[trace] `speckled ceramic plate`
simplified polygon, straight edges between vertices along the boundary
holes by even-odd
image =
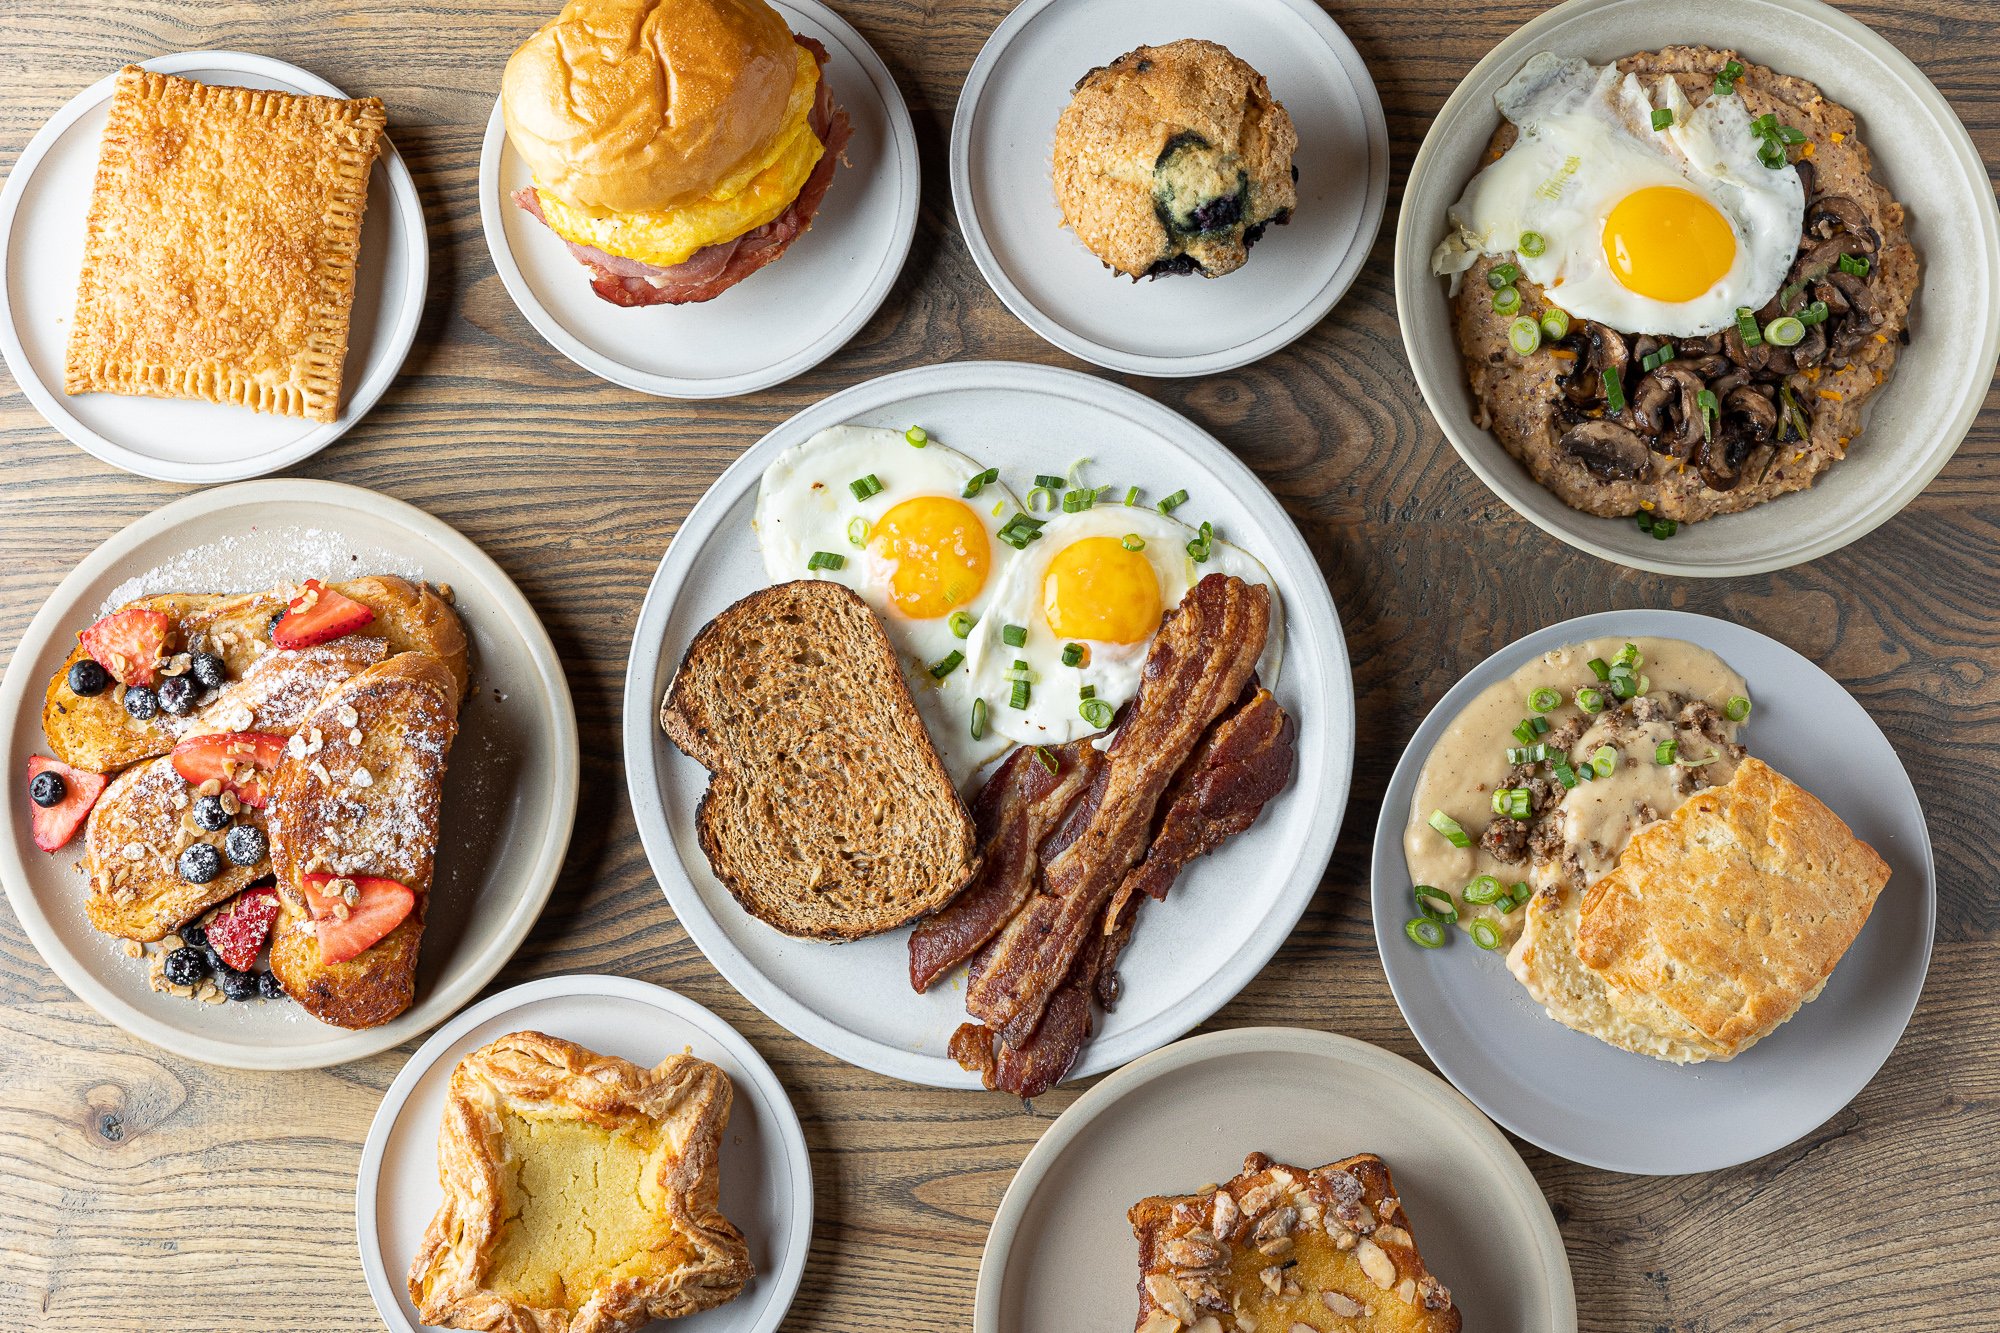
[[[1569,0],[1517,29],[1473,69],[1438,113],[1411,168],[1397,231],[1395,275],[1398,310],[1406,350],[1425,402],[1460,455],[1492,490],[1526,518],[1567,543],[1622,565],[1687,576],[1735,576],[1788,567],[1841,548],[1894,516],[1947,464],[1985,400],[2000,349],[2000,220],[1987,168],[1952,109],[1913,63],[1864,24],[1817,0]],[[1477,169],[1499,118],[1492,98],[1532,54],[1546,50],[1606,63],[1632,53],[1686,42],[1732,48],[1780,72],[1808,79],[1856,114],[1880,178],[1908,208],[1908,231],[1924,272],[1911,314],[1910,340],[1850,452],[1809,491],[1684,527],[1669,541],[1655,540],[1629,519],[1596,518],[1565,506],[1477,425],[1449,319],[1446,282],[1430,273],[1430,258],[1446,227],[1446,213]]]
[[[1577,1307],[1563,1241],[1539,1186],[1503,1135],[1443,1081],[1404,1058],[1347,1037],[1302,1029],[1250,1028],[1211,1033],[1175,1043],[1112,1074],[1069,1107],[1032,1148],[1000,1204],[981,1260],[973,1316],[973,1333],[1043,1333],[1058,1329],[1124,1330],[1135,1321],[1138,1248],[1125,1213],[1142,1196],[1188,1192],[1235,1175],[1251,1150],[1306,1168],[1368,1151],[1388,1164],[1427,1268],[1451,1289],[1468,1333],[1576,1333]]]
[[[1743,625],[1681,612],[1629,610],[1576,618],[1521,638],[1476,667],[1443,697],[1418,729],[1391,778],[1378,823],[1372,865],[1375,933],[1385,972],[1403,1014],[1438,1070],[1502,1126],[1549,1151],[1588,1165],[1637,1174],[1678,1174],[1718,1169],[1762,1156],[1798,1139],[1839,1111],[1869,1082],[1895,1048],[1915,1007],[1926,974],[1936,917],[1935,871],[1923,811],[1894,749],[1870,716],[1838,682],[1793,650]],[[1892,874],[1867,923],[1818,996],[1779,1030],[1730,1062],[1675,1066],[1615,1048],[1551,1020],[1507,971],[1503,954],[1483,952],[1455,928],[1445,948],[1425,951],[1403,934],[1414,907],[1402,840],[1418,773],[1436,740],[1476,694],[1550,649],[1600,636],[1681,638],[1712,650],[1747,680],[1755,708],[1741,735],[1751,752],[1814,793],[1890,863]]]

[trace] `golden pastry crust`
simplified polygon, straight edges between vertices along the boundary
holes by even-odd
[[[439,1138],[439,1173],[445,1197],[409,1270],[408,1292],[425,1324],[502,1333],[630,1333],[652,1319],[691,1314],[737,1297],[753,1272],[744,1238],[718,1211],[719,1147],[734,1094],[728,1077],[715,1066],[686,1055],[671,1056],[651,1071],[536,1032],[516,1032],[465,1056],[453,1074]],[[560,1305],[537,1305],[494,1285],[495,1256],[517,1240],[521,1217],[510,1214],[508,1173],[519,1160],[504,1153],[511,1120],[585,1127],[608,1143],[621,1136],[647,1148],[639,1192],[651,1208],[646,1234],[631,1236],[631,1256],[580,1291],[567,1290]]]
[[[1053,162],[1055,193],[1065,223],[1104,264],[1131,277],[1196,270],[1214,278],[1242,266],[1250,243],[1269,223],[1287,221],[1298,200],[1291,160],[1299,142],[1292,121],[1259,72],[1217,43],[1186,39],[1158,47],[1141,47],[1082,77],[1056,125]],[[1199,207],[1203,224],[1192,222]]]
[[[200,399],[330,423],[337,413],[368,179],[387,121],[378,99],[343,100],[197,83],[128,66],[117,77],[87,221],[86,249],[67,357],[65,390]]]
[[[1584,898],[1576,934],[1577,956],[1614,987],[1646,998],[1664,1020],[1681,1024],[1726,1060],[1765,1036],[1816,994],[1861,929],[1891,872],[1880,856],[1819,800],[1756,758],[1746,758],[1729,783],[1694,793],[1672,816],[1637,833],[1615,869],[1591,886]]]

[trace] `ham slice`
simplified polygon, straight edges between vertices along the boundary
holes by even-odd
[[[575,242],[566,242],[572,254],[592,272],[592,288],[601,299],[625,307],[704,302],[714,298],[760,268],[776,260],[797,237],[809,229],[852,131],[845,111],[835,106],[827,81],[822,76],[809,123],[825,150],[795,199],[777,218],[736,238],[702,248],[678,265],[654,266]],[[513,195],[516,204],[547,225],[534,189],[527,186]],[[823,69],[828,57],[824,47],[814,39],[794,36],[796,41],[810,51]]]

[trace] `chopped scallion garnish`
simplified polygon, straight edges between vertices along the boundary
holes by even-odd
[[[1604,778],[1611,776],[1617,766],[1619,755],[1615,748],[1607,744],[1599,747],[1592,755],[1591,766],[1597,777]]]
[[[1839,257],[1838,265],[1841,272],[1858,277],[1867,277],[1870,271],[1870,261],[1864,257],[1853,255],[1844,254]]]
[[[1656,350],[1643,356],[1640,363],[1643,371],[1649,373],[1674,359],[1676,351],[1672,344],[1664,344]]]
[[[1546,734],[1550,729],[1551,725],[1545,717],[1537,716],[1527,719],[1531,729],[1536,736]]]
[[[1064,489],[1068,484],[1066,478],[1047,474],[1036,474],[1033,480],[1035,486],[1056,491]]]
[[[1181,489],[1174,492],[1157,503],[1156,507],[1161,514],[1170,514],[1189,499],[1186,489]]]
[[[1797,345],[1804,338],[1806,326],[1800,319],[1792,316],[1782,316],[1770,322],[1764,331],[1764,339],[1772,345],[1779,347],[1789,347]]]
[[[1532,745],[1535,741],[1535,733],[1529,719],[1523,718],[1511,734],[1525,745]]]
[[[1610,674],[1610,665],[1601,658],[1593,658],[1588,661],[1587,665],[1600,681],[1608,681]]]
[[[975,475],[968,480],[962,492],[962,498],[972,498],[977,496],[986,484],[997,481],[999,473],[997,468],[988,468]]]
[[[1538,257],[1546,252],[1547,244],[1546,238],[1539,233],[1532,231],[1524,231],[1518,239],[1517,248],[1520,254],[1529,257]]]
[[[1755,311],[1746,306],[1739,306],[1736,311],[1736,324],[1739,337],[1746,348],[1754,348],[1763,344],[1763,334],[1757,323]]]
[[[1055,491],[1047,487],[1037,486],[1029,491],[1026,498],[1029,509],[1038,512],[1045,509],[1052,510],[1057,506],[1057,496]]]
[[[821,551],[816,551],[811,554],[807,563],[807,571],[830,570],[838,570],[843,568],[846,562],[845,557],[836,553]]]
[[[1505,316],[1513,315],[1521,306],[1521,295],[1518,288],[1510,284],[1504,285],[1494,292],[1491,302],[1491,306],[1495,313]]]
[[[1486,274],[1486,282],[1496,293],[1514,284],[1520,276],[1520,270],[1517,265],[1503,262],[1492,267]]]
[[[1494,813],[1504,815],[1516,820],[1527,820],[1532,813],[1532,793],[1526,788],[1512,788],[1502,787],[1495,790],[1492,797],[1492,808]]]
[[[1651,128],[1655,131],[1662,131],[1672,126],[1674,122],[1674,114],[1671,108],[1656,108],[1650,113]]]
[[[1079,713],[1090,725],[1100,730],[1110,725],[1115,716],[1115,709],[1107,702],[1093,697],[1080,700]]]
[[[1551,771],[1556,780],[1566,789],[1573,789],[1580,783],[1576,771],[1564,758],[1558,758],[1552,766]]]
[[[1697,392],[1696,399],[1701,416],[1704,439],[1712,439],[1719,426],[1719,400],[1712,390],[1704,388]]]
[[[1643,655],[1636,644],[1627,641],[1623,646],[1614,659],[1614,665],[1621,665],[1636,668],[1643,664]]]
[[[1424,917],[1411,918],[1406,924],[1405,933],[1412,942],[1425,949],[1438,949],[1446,943],[1446,932],[1437,921]]]
[[[1065,645],[1061,652],[1061,661],[1064,666],[1075,667],[1083,663],[1084,651],[1082,644],[1072,642]]]
[[[1550,340],[1560,340],[1566,336],[1570,327],[1570,319],[1565,311],[1556,307],[1550,307],[1543,312],[1540,321],[1540,327],[1545,337]]]
[[[923,427],[913,425],[906,430],[904,434],[907,443],[914,448],[922,449],[927,446],[929,439],[927,432]]]
[[[1030,699],[1030,686],[1024,679],[1012,682],[1009,702],[1009,706],[1016,710],[1026,710]]]
[[[1458,908],[1450,896],[1442,890],[1430,885],[1420,884],[1413,886],[1413,895],[1417,909],[1424,917],[1437,922],[1452,922],[1458,919]]]
[[[1018,550],[1023,549],[1031,542],[1039,538],[1045,522],[1024,513],[1015,513],[998,532],[999,539]]]
[[[1561,705],[1561,695],[1557,690],[1544,686],[1532,690],[1528,697],[1528,706],[1534,713],[1548,713]]]
[[[1136,486],[1131,486],[1127,492],[1124,501],[1125,506],[1130,507],[1135,505],[1141,494],[1140,488]]]
[[[1509,325],[1509,343],[1516,354],[1525,357],[1531,355],[1540,348],[1542,334],[1540,324],[1534,319],[1525,315],[1516,317]]]
[[[1716,77],[1712,86],[1713,92],[1718,95],[1733,95],[1735,81],[1743,74],[1743,66],[1739,61],[1729,60]]]
[[[955,649],[928,668],[930,675],[935,679],[944,680],[964,662],[964,653]]]
[[[1506,892],[1498,879],[1491,875],[1480,875],[1465,886],[1462,892],[1463,900],[1476,905],[1485,905],[1494,903]]]
[[[1673,739],[1667,739],[1659,742],[1656,746],[1655,759],[1656,765],[1667,766],[1674,764],[1678,750],[1678,741]]]
[[[883,486],[875,474],[870,474],[850,481],[849,487],[856,500],[866,500],[883,490]]]
[[[1517,882],[1510,887],[1510,899],[1508,904],[1500,909],[1504,912],[1510,912],[1525,904],[1531,895],[1530,887],[1524,882]]]
[[[1027,627],[1011,624],[1004,624],[1001,632],[1003,641],[1007,646],[1014,647],[1024,646],[1027,635]]]
[[[1059,772],[1060,763],[1053,751],[1046,747],[1040,745],[1033,747],[1034,758],[1051,774]]]
[[[1626,402],[1621,376],[1615,369],[1607,367],[1600,372],[1608,411],[1614,414],[1624,410]]]
[[[1583,687],[1576,690],[1575,701],[1578,707],[1586,713],[1594,714],[1601,711],[1606,706],[1602,692],[1589,687]]]
[[[1489,920],[1482,918],[1473,921],[1468,928],[1468,932],[1474,943],[1482,949],[1490,951],[1500,948],[1502,943],[1501,931]]]
[[[1097,499],[1097,493],[1094,489],[1083,488],[1064,492],[1061,499],[1062,510],[1066,513],[1082,512],[1092,507]]]
[[[1810,327],[1823,323],[1829,316],[1830,310],[1824,301],[1815,300],[1796,312],[1796,316],[1802,324]]]
[[[948,626],[952,634],[959,639],[964,639],[968,637],[971,630],[976,623],[976,618],[961,609],[953,612],[948,619]]]
[[[970,735],[973,740],[983,739],[987,723],[988,707],[984,698],[975,698],[971,708]]]
[[[848,523],[847,530],[848,541],[854,546],[859,547],[865,547],[870,529],[869,520],[857,516]]]
[[[1121,539],[1121,545],[1125,550],[1136,552],[1145,549],[1145,541],[1137,533],[1127,533]]]
[[[1430,827],[1448,840],[1454,846],[1461,849],[1472,847],[1472,840],[1457,821],[1439,809],[1432,812],[1427,821]]]
[[[1751,714],[1752,704],[1750,699],[1740,694],[1729,698],[1725,704],[1724,717],[1733,722],[1741,722]]]
[[[1213,530],[1211,523],[1204,521],[1199,528],[1197,536],[1186,543],[1186,550],[1190,558],[1198,564],[1206,562],[1212,553]]]

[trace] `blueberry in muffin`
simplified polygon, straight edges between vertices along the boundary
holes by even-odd
[[[1140,47],[1083,76],[1057,123],[1054,147],[1054,190],[1065,223],[1106,266],[1135,278],[1194,273],[1214,278],[1238,269],[1268,225],[1288,222],[1297,200],[1294,154],[1298,142],[1293,122],[1260,73],[1219,44],[1185,38],[1160,47]]]

